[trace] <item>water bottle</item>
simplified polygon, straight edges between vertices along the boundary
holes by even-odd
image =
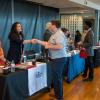
[[[20,63],[26,63],[27,59],[26,55],[22,55],[21,58]]]
[[[33,59],[32,61],[32,65],[36,65],[36,59]]]
[[[12,60],[11,65],[11,72],[15,72],[15,65],[14,60]]]
[[[23,58],[23,62],[26,63],[27,59],[26,55],[24,55]]]

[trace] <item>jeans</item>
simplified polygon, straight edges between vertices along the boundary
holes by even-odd
[[[88,78],[93,79],[93,71],[94,73],[93,68],[94,68],[93,57],[92,56],[88,56],[85,61],[85,69],[84,73],[86,76],[89,69],[89,73]]]
[[[62,78],[63,70],[67,62],[67,57],[65,57],[61,58],[53,59],[51,62],[52,69],[53,73],[53,77],[54,89],[55,95],[57,98],[57,100],[62,100],[63,98],[63,85]]]

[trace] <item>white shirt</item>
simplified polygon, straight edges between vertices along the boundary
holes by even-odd
[[[64,47],[58,50],[49,49],[50,57],[53,59],[65,57],[67,57],[66,44],[66,37],[62,31],[60,30],[62,29],[58,29],[57,32],[52,35],[51,36],[49,40],[49,43],[56,45],[56,44],[60,44]]]

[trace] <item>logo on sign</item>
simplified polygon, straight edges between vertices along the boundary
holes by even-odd
[[[36,78],[38,78],[42,77],[42,74],[44,73],[40,72],[36,72]]]

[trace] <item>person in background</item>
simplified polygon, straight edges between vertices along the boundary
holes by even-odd
[[[64,33],[66,37],[66,43],[68,52],[69,51],[73,50],[74,46],[74,44],[73,40],[70,35],[70,32],[65,28],[61,28],[61,29]]]
[[[52,32],[50,30],[51,23],[49,22],[46,23],[46,28],[44,29],[46,29],[43,36],[43,41],[47,41],[48,42],[52,34]],[[53,88],[52,79],[52,75],[51,77],[52,73],[52,69],[50,65],[50,63],[48,63],[48,65],[47,70],[48,68],[47,73],[51,73],[47,75],[50,75],[49,78],[50,76],[49,80],[51,80],[47,82],[48,84],[47,91],[45,92],[50,92],[51,88]],[[44,46],[42,46],[42,52],[44,59],[45,57],[47,61],[50,60],[49,55],[49,50],[47,48],[46,50]]]
[[[65,49],[69,51],[68,44],[68,35],[70,34],[66,28],[61,28],[62,32],[65,34],[66,38],[66,46],[67,48]]]
[[[48,42],[48,41],[50,38],[52,33],[51,33],[49,29],[51,24],[49,21],[46,25],[46,29],[43,36],[43,40]],[[45,49],[45,47],[43,45],[42,48],[43,57],[46,57],[48,60],[48,49]]]
[[[53,33],[50,38],[48,42],[42,41],[37,39],[33,39],[33,44],[34,42],[34,41],[39,44],[45,46],[45,48],[49,49],[49,51],[51,59],[51,66],[53,71],[53,75],[54,91],[55,95],[54,95],[56,100],[63,100],[63,89],[62,78],[63,70],[66,64],[67,60],[66,44],[66,37],[62,31],[61,32],[60,25],[61,27],[60,21],[54,20],[53,20],[49,23],[51,23],[50,29],[52,32]]]
[[[87,31],[86,37],[85,35],[84,41],[82,44],[81,42],[78,44],[84,45],[82,46],[86,49],[87,57],[85,61],[85,70],[82,76],[84,77],[82,78],[86,78],[82,80],[85,81],[92,81],[94,77],[94,68],[93,70],[94,65],[93,60],[94,52],[93,48],[94,42],[94,34],[92,30],[92,23],[89,21],[85,21],[85,28],[89,29]],[[89,74],[88,72],[89,70]]]
[[[67,30],[69,29],[63,28],[60,29],[64,32],[64,33],[67,38],[68,34],[69,34],[71,33]]]
[[[82,35],[81,34],[79,30],[77,30],[75,35],[75,39],[74,44],[75,44],[75,48],[78,48],[78,42],[82,41],[81,40]]]
[[[8,37],[10,41],[10,47],[8,51],[7,58],[7,60],[11,62],[13,60],[15,64],[19,64],[21,59],[21,55],[23,54],[23,49],[24,45],[22,44],[31,43],[31,40],[24,40],[24,37],[22,27],[20,23],[18,22],[16,22],[12,25],[11,30]]]
[[[4,66],[6,62],[6,59],[5,59],[3,50],[1,44],[1,40],[0,43],[0,66]]]

